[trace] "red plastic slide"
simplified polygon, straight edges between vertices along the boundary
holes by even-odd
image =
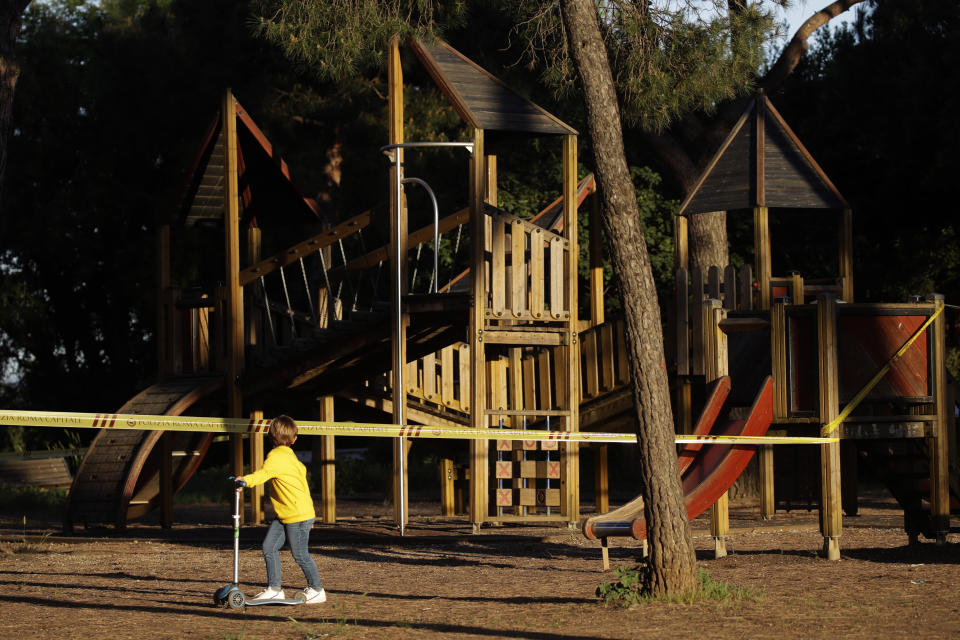
[[[700,515],[726,492],[743,471],[756,449],[756,445],[705,444],[698,443],[685,445],[678,454],[688,518],[692,519]],[[721,378],[715,386],[708,402],[695,428],[694,434],[764,436],[772,423],[772,380],[768,375],[755,399],[746,420],[731,420],[714,430],[710,430],[730,389],[729,378]],[[631,536],[638,539],[646,538],[646,527],[643,515],[643,500],[638,497],[610,513],[589,518],[582,529],[587,538],[596,539],[614,536]]]

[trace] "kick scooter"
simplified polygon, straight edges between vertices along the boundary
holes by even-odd
[[[234,511],[232,516],[234,545],[233,554],[233,580],[231,584],[225,585],[216,591],[214,595],[215,605],[223,607],[228,606],[234,609],[241,610],[248,606],[271,605],[294,605],[305,604],[306,598],[302,592],[297,592],[293,598],[264,600],[248,599],[238,586],[239,560],[240,505],[241,501],[241,495],[246,483],[241,480],[235,482]],[[231,476],[230,481],[235,479]]]

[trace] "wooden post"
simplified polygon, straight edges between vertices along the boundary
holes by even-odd
[[[689,242],[688,219],[684,216],[674,216],[673,220],[674,224],[675,269],[689,269]]]
[[[771,300],[771,292],[770,281],[772,276],[771,255],[771,244],[769,224],[769,211],[767,207],[754,207],[754,236],[755,270],[760,292],[760,309],[765,310],[770,308]]]
[[[402,178],[397,166],[402,166],[403,149],[395,149],[399,161],[391,165],[390,186],[391,268],[393,278],[400,281],[400,291],[392,291],[394,309],[402,309],[402,300],[407,288],[406,256],[407,252],[407,222],[403,199],[398,197],[398,183]],[[389,144],[401,144],[404,140],[403,115],[403,80],[398,37],[390,40],[388,61]],[[393,420],[395,424],[403,424],[406,404],[406,384],[397,384],[406,363],[406,328],[409,319],[403,313],[399,326],[392,326],[391,340],[394,347],[392,354],[392,369],[394,373],[393,394]],[[406,459],[408,447],[405,438],[396,438],[393,444],[393,489],[394,519],[403,531],[406,524]],[[395,273],[399,263],[400,273]],[[398,247],[397,240],[398,236],[401,240]]]
[[[172,438],[176,436],[174,432],[165,432],[160,435],[161,453],[160,480],[161,515],[161,527],[166,528],[171,528],[173,523],[173,495],[174,491],[173,484],[172,461]]]
[[[726,335],[720,328],[719,324],[726,316],[726,311],[722,307],[720,300],[714,298],[704,301],[702,309],[705,332],[705,378],[708,385],[728,373],[728,352]],[[711,534],[714,540],[715,558],[719,559],[727,555],[726,540],[729,534],[729,501],[728,494],[726,491],[711,508]]]
[[[470,357],[470,426],[476,429],[487,428],[486,379],[486,359],[483,332],[485,324],[485,311],[488,306],[485,278],[486,225],[483,210],[486,176],[484,145],[484,132],[475,128],[472,133],[474,147],[470,162],[470,228],[472,251],[471,271],[473,302],[471,309],[469,331]],[[481,525],[487,518],[488,510],[487,486],[488,482],[487,456],[488,444],[486,440],[471,440],[470,445],[470,499],[469,510],[474,533],[478,533]]]
[[[948,413],[953,413],[953,406],[947,404],[948,393],[945,360],[945,318],[942,312],[927,330],[933,332],[932,366],[933,378],[931,386],[935,401],[936,421],[934,425],[935,435],[929,443],[930,457],[930,498],[932,522],[937,544],[945,544],[947,535],[950,530],[949,437],[947,429],[949,418]],[[926,298],[934,303],[935,310],[942,310],[944,303],[944,296],[940,294],[931,294]]]
[[[251,472],[262,468],[264,460],[264,442],[262,433],[250,434],[248,445],[250,463],[249,467]],[[249,495],[251,508],[250,513],[251,522],[256,523],[262,522],[264,517],[263,504],[265,494],[263,484],[250,488]],[[251,421],[259,421],[264,419],[262,404],[259,400],[253,400],[249,412]]]
[[[842,300],[849,303],[854,302],[853,261],[853,246],[852,213],[851,209],[845,209],[842,214],[840,226],[839,251],[839,262],[842,291]]]
[[[803,278],[801,274],[795,270],[790,273],[791,279],[792,302],[795,304],[804,304],[805,302]]]
[[[336,523],[335,452],[335,436],[315,436],[313,445],[314,465],[320,482],[321,504],[321,517],[324,523]],[[320,420],[324,422],[333,422],[335,418],[333,396],[325,396],[318,399],[318,411]]]
[[[563,186],[564,234],[569,243],[566,277],[569,340],[567,349],[560,348],[567,354],[567,407],[563,407],[569,412],[566,429],[571,432],[579,432],[579,369],[578,269],[578,256],[577,183],[578,152],[576,135],[566,135],[563,139]],[[579,521],[579,447],[577,443],[566,443],[565,448],[565,487],[563,503],[566,510],[568,526],[575,527]]]
[[[771,357],[773,385],[773,420],[787,418],[787,388],[788,382],[786,352],[786,315],[784,302],[778,301],[771,306]],[[774,454],[772,445],[761,445],[758,449],[758,460],[760,480],[760,510],[762,519],[771,519],[775,513],[775,502],[773,458]]]
[[[594,456],[595,498],[595,510],[597,514],[602,514],[608,512],[610,507],[609,502],[608,450],[608,445],[593,445]]]
[[[819,416],[822,424],[829,424],[839,413],[837,349],[836,331],[837,323],[837,298],[831,294],[820,294],[817,299],[819,382]],[[842,530],[842,519],[840,449],[839,442],[820,445],[821,457],[821,487],[820,528],[824,538],[823,553],[828,560],[840,560],[839,540]]]
[[[590,198],[589,221],[590,298],[591,326],[597,326],[605,322],[603,267],[602,258],[602,231],[599,195],[595,191]],[[594,479],[595,509],[597,514],[609,512],[608,444],[596,444],[594,448]],[[613,354],[604,352],[604,358],[612,358]],[[603,384],[612,384],[612,380],[606,380]]]
[[[590,197],[589,222],[589,248],[590,270],[590,298],[591,326],[596,326],[605,322],[604,297],[604,289],[602,253],[602,229],[601,224],[599,195],[595,193]]]
[[[242,418],[243,399],[239,385],[239,378],[244,369],[243,328],[243,292],[239,280],[240,247],[239,226],[238,173],[238,148],[236,126],[236,100],[228,88],[223,99],[222,111],[225,146],[224,171],[224,203],[226,316],[223,320],[226,334],[227,356],[226,377],[227,417]],[[242,434],[231,434],[231,473],[236,476],[242,475],[244,471]],[[241,517],[244,512],[241,505]]]
[[[455,485],[456,475],[456,471],[453,459],[447,458],[442,458],[440,467],[441,507],[441,515],[446,516],[452,516],[456,515]]]
[[[252,306],[248,307],[245,344],[252,351],[259,350],[262,346],[263,337],[262,330],[262,317],[259,311]],[[264,460],[264,433],[253,433],[248,435],[248,449],[251,472],[261,468]],[[260,262],[262,251],[262,236],[261,229],[257,227],[248,227],[247,232],[247,264],[252,265]],[[264,485],[259,485],[250,489],[249,496],[251,504],[251,522],[256,523],[263,522]],[[249,411],[251,420],[263,420],[262,402],[255,400]]]

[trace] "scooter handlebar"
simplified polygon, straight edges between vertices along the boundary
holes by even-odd
[[[233,476],[228,476],[228,480],[234,483],[235,486],[239,488],[243,488],[247,486],[247,483],[242,479],[238,479]]]

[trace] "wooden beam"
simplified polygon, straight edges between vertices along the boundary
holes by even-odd
[[[599,196],[595,194],[590,198],[589,221],[589,249],[590,271],[590,298],[591,326],[597,326],[605,322],[604,296],[603,259],[603,243]]]
[[[441,515],[446,516],[452,516],[456,515],[455,488],[456,470],[454,464],[454,460],[449,458],[442,458],[440,464],[441,507]]]
[[[935,409],[937,418],[934,424],[935,436],[929,441],[930,459],[930,499],[932,522],[937,544],[945,544],[947,535],[950,530],[949,441],[948,428],[949,414],[954,413],[954,405],[948,404],[945,339],[946,333],[946,319],[942,312],[927,330],[933,332],[932,375],[931,390],[935,398]],[[940,294],[932,294],[926,298],[933,302],[936,310],[942,310],[944,303],[944,296]]]
[[[561,352],[566,352],[567,361],[566,374],[567,394],[569,417],[565,428],[573,433],[579,431],[579,342],[577,333],[579,329],[578,308],[578,250],[577,189],[578,148],[577,135],[565,135],[563,139],[563,157],[564,233],[569,242],[566,278],[567,300],[566,307],[569,311],[569,325],[571,336],[568,348],[558,347]],[[563,478],[565,489],[561,502],[569,526],[574,527],[579,521],[579,446],[575,443],[567,443],[564,453]]]
[[[774,420],[788,418],[787,397],[787,387],[788,383],[786,353],[786,316],[784,303],[780,301],[774,303],[771,308],[770,330],[771,342],[771,356],[773,387],[773,412]],[[775,515],[774,454],[772,445],[761,445],[758,449],[758,460],[760,480],[760,511],[762,519],[770,519]]]
[[[486,238],[484,203],[486,175],[484,143],[484,131],[473,128],[472,135],[474,147],[470,162],[469,192],[470,204],[470,238],[478,239],[471,243],[472,251],[471,269],[472,287],[475,303],[471,309],[468,339],[470,347],[470,399],[469,406],[471,427],[478,429],[487,428],[486,407],[486,356],[483,335],[487,300],[485,252],[489,247],[485,241],[478,240]],[[470,445],[470,493],[469,510],[474,532],[478,532],[482,523],[488,519],[488,506],[487,489],[489,472],[487,466],[488,443],[484,440],[471,440]]]
[[[684,216],[675,215],[673,219],[674,227],[675,269],[689,269],[689,242],[688,219]]]
[[[728,352],[727,337],[720,327],[721,322],[726,318],[726,312],[718,299],[712,298],[703,303],[705,343],[705,378],[708,385],[728,374]],[[711,535],[714,540],[714,557],[718,559],[727,556],[726,540],[729,535],[729,495],[725,492],[711,508]]]
[[[839,241],[839,263],[842,293],[840,298],[845,302],[850,303],[854,302],[853,254],[852,210],[846,208],[841,215]]]
[[[594,447],[595,509],[595,513],[600,514],[606,513],[610,510],[609,499],[608,450],[608,445],[602,444]]]
[[[822,293],[817,299],[817,307],[819,382],[819,416],[822,424],[829,424],[839,413],[837,346],[837,302],[835,296]],[[839,442],[820,445],[821,461],[821,488],[820,527],[824,540],[823,551],[826,558],[832,561],[840,560],[839,538],[842,532],[842,515],[840,455]]]
[[[343,279],[346,272],[371,268],[388,259],[390,247],[387,245],[373,250],[362,256],[352,259],[344,266],[339,266],[335,269],[331,269],[330,274],[331,282],[337,282]],[[469,208],[464,208],[450,215],[440,219],[438,223],[438,233],[443,234],[469,221]],[[431,240],[433,236],[433,227],[432,223],[408,234],[407,246],[414,246]]]
[[[517,329],[488,329],[483,332],[483,340],[488,344],[522,345],[537,346],[560,346],[568,344],[570,334],[564,330],[536,331]]]
[[[770,280],[772,276],[771,269],[771,244],[769,222],[769,210],[765,207],[755,207],[754,212],[754,242],[755,270],[760,292],[759,298],[760,310],[770,309],[771,299]]]
[[[262,468],[264,461],[264,444],[263,433],[250,434],[248,444],[250,462],[249,467],[251,472]],[[251,506],[251,523],[261,523],[264,518],[263,504],[264,498],[264,485],[262,484],[251,488],[249,493]],[[264,416],[262,406],[259,401],[254,401],[249,412],[251,421],[256,422],[262,420]]]
[[[321,515],[323,522],[332,524],[336,522],[335,451],[335,436],[318,436],[315,450],[319,455],[315,463],[319,468],[319,473],[321,493]],[[330,422],[335,421],[334,406],[334,398],[330,396],[319,397],[318,406],[320,420]]]
[[[366,211],[328,230],[314,236],[278,253],[267,259],[261,261],[259,256],[254,260],[250,261],[251,266],[243,270],[240,275],[240,284],[243,286],[280,268],[332,245],[343,238],[350,236],[370,225],[372,217],[372,211]],[[384,259],[387,253],[387,247],[383,247]],[[430,229],[432,234],[432,225]]]

